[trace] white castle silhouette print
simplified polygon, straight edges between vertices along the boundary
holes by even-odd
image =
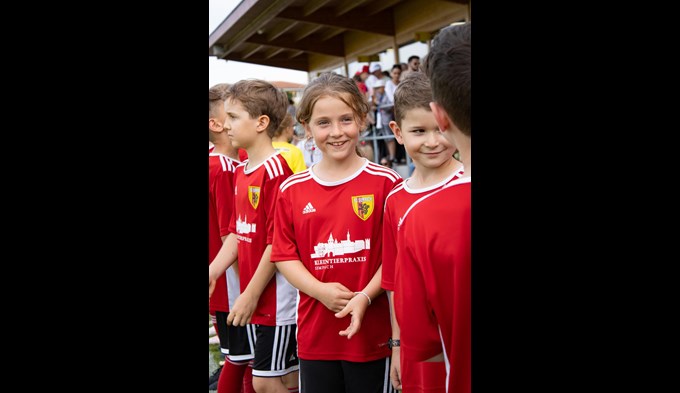
[[[311,258],[319,258],[327,256],[336,256],[359,252],[360,251],[366,249],[370,249],[370,237],[363,240],[351,241],[349,230],[348,231],[346,240],[339,241],[333,238],[333,234],[331,232],[327,243],[318,243],[314,248],[315,253],[311,254]]]
[[[251,224],[246,221],[242,220],[240,214],[236,222],[236,227],[237,233],[242,234],[255,233],[256,231],[256,224],[254,223]],[[247,216],[246,215],[245,220],[247,220]]]

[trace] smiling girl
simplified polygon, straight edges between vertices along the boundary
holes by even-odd
[[[396,172],[369,161],[356,153],[360,130],[364,128],[369,105],[353,80],[336,74],[326,73],[312,81],[305,90],[297,113],[298,120],[312,136],[324,158],[305,171],[293,175],[281,184],[276,211],[271,259],[287,280],[299,290],[298,315],[298,356],[300,360],[301,391],[339,393],[392,391],[387,375],[390,367],[390,350],[386,344],[391,332],[388,300],[380,285],[381,274],[382,220],[384,202],[391,189],[403,180]]]

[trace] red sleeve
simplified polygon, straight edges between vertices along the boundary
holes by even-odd
[[[399,218],[393,219],[390,207],[390,199],[386,202],[385,211],[383,217],[383,229],[382,252],[382,272],[381,287],[387,290],[394,291],[394,277],[397,252],[396,233],[396,224],[395,220]]]
[[[278,206],[275,213],[274,234],[270,262],[293,260],[301,260],[295,238],[291,204],[288,198],[288,193],[280,192],[277,203]]]
[[[279,153],[278,157],[281,163],[281,167],[284,169],[284,174],[277,176],[272,179],[265,182],[264,186],[263,197],[267,214],[266,220],[267,234],[267,244],[272,244],[273,239],[275,214],[277,209],[276,204],[280,190],[280,186],[292,173],[292,171],[283,157]]]
[[[239,171],[243,170],[237,168],[236,171],[232,177],[232,200],[231,217],[229,221],[228,232],[236,234],[236,210],[235,206],[236,200],[235,193],[235,189],[234,185],[238,183],[236,181]]]
[[[215,199],[215,203],[219,228],[219,232],[220,236],[228,235],[232,216],[232,212],[234,208],[233,179],[233,173],[226,171],[219,171],[216,175],[215,188],[214,186]]]

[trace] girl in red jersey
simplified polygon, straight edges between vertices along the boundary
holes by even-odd
[[[395,171],[371,162],[357,154],[357,144],[370,106],[352,79],[327,72],[311,82],[305,90],[297,113],[298,120],[312,135],[324,158],[306,170],[291,176],[281,184],[276,210],[271,260],[288,281],[299,290],[298,317],[298,353],[300,368],[300,391],[337,393],[392,392],[392,387],[387,377],[390,365],[390,350],[387,345],[391,332],[388,298],[380,287],[383,207],[385,199],[393,187],[403,181]]]

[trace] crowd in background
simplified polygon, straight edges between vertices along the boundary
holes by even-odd
[[[470,189],[471,185],[470,54],[470,23],[445,27],[435,38],[422,66],[416,55],[384,72],[378,63],[369,64],[351,78],[332,73],[323,73],[308,84],[297,107],[289,96],[266,81],[251,79],[211,87],[209,103],[209,196],[209,315],[225,362],[210,379],[209,386],[221,393],[280,393],[433,392],[470,393]],[[415,170],[405,179],[391,167],[400,162],[399,153],[410,156]],[[368,131],[384,137],[378,152],[371,151],[361,141]]]

